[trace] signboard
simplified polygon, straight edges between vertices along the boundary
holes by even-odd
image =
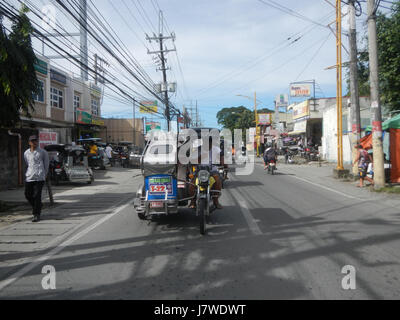
[[[276,107],[287,107],[288,103],[288,95],[286,94],[281,94],[276,96],[275,101]]]
[[[309,100],[307,100],[303,102],[295,105],[294,104],[292,108],[293,110],[293,119],[294,121],[298,121],[303,120],[309,118],[310,115]]]
[[[60,83],[64,85],[68,84],[67,83],[67,79],[66,75],[63,74],[53,69],[51,69],[50,72],[50,77],[51,81],[55,81]]]
[[[261,125],[267,125],[271,124],[271,114],[260,114],[259,112],[258,117],[258,124]]]
[[[76,114],[76,123],[85,124],[92,124],[92,115],[86,111],[81,109],[77,109]]]
[[[156,101],[141,101],[139,107],[140,113],[157,113],[158,111],[158,102]]]
[[[38,59],[37,58],[37,63],[34,64],[34,67],[36,71],[44,75],[47,75],[48,73],[48,64],[42,60]]]
[[[54,132],[39,132],[39,146],[42,150],[46,146],[52,144],[57,144],[58,142],[58,133]]]
[[[91,124],[99,126],[104,126],[105,122],[102,119],[93,117],[92,118]]]
[[[291,84],[290,87],[290,96],[293,97],[310,97],[311,95],[311,84],[307,84],[305,83],[303,84]]]
[[[158,122],[146,122],[146,132],[148,132],[152,130],[161,130],[161,124]]]

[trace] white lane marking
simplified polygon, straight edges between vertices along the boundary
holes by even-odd
[[[352,199],[356,199],[362,201],[363,201],[363,199],[346,194],[336,190],[310,181],[296,176],[291,176],[294,178],[310,184],[318,187],[341,195],[348,198]]]
[[[72,237],[63,242],[56,247],[47,254],[39,257],[35,259],[29,264],[20,270],[15,273],[7,279],[0,282],[0,291],[1,291],[8,286],[17,280],[36,267],[41,263],[49,259],[58,253],[71,244],[87,234],[100,225],[110,219],[117,214],[133,203],[134,199],[132,199],[125,204],[118,207],[113,210],[113,212],[94,223]]]
[[[240,209],[247,223],[249,228],[254,235],[262,235],[262,233],[259,227],[254,218],[250,212],[247,203],[241,196],[238,192],[234,190],[230,190],[232,194],[240,206]]]
[[[361,200],[359,201],[364,201],[364,199],[363,199],[349,195],[331,188],[327,187],[317,183],[312,182],[306,179],[295,176],[290,176],[294,178],[310,184],[327,190],[341,195],[348,198],[352,199]]]

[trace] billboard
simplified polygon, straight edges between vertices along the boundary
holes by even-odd
[[[271,124],[271,114],[258,114],[258,124],[261,125],[267,125]]]
[[[57,144],[58,142],[58,134],[55,132],[39,132],[39,147],[43,149],[44,149],[45,146],[52,144]]]
[[[141,101],[139,107],[140,113],[157,113],[158,111],[158,102],[156,101]]]
[[[161,130],[161,124],[158,122],[146,122],[146,132],[148,132],[155,129],[157,130]]]
[[[286,94],[281,94],[276,96],[275,101],[276,107],[287,107],[288,105],[288,95]]]
[[[76,112],[76,123],[85,124],[92,124],[92,115],[86,111],[81,109],[77,109]]]
[[[310,97],[312,92],[311,89],[312,86],[313,85],[304,83],[305,84],[291,84],[290,87],[290,96],[293,97]]]
[[[296,121],[297,121],[309,118],[310,115],[309,100],[307,100],[303,102],[295,105],[294,104],[292,108],[293,110],[293,120]]]

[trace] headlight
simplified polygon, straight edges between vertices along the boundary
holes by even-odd
[[[205,183],[209,181],[209,179],[210,175],[208,171],[204,170],[200,170],[202,171],[199,171],[198,176],[198,180],[199,178],[200,183]]]

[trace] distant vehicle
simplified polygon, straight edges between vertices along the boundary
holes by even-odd
[[[48,152],[50,161],[49,170],[50,178],[57,186],[60,181],[79,182],[86,182],[90,185],[94,180],[94,176],[92,171],[88,164],[88,159],[86,150],[81,145],[74,146],[58,144],[45,146],[45,150]]]
[[[135,168],[136,168],[140,167],[143,151],[140,147],[136,146],[132,147],[134,148],[129,148],[128,146],[129,152],[129,166]]]

